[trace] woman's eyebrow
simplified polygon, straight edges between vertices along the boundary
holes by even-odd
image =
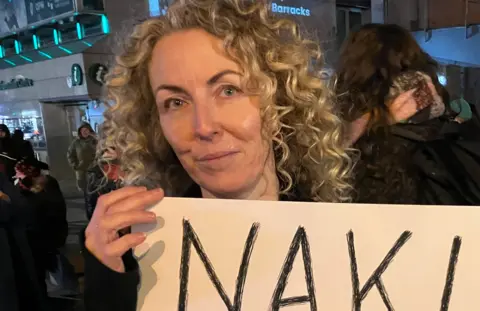
[[[160,84],[155,90],[154,94],[156,94],[160,91],[163,90],[167,90],[174,93],[178,93],[183,94],[187,96],[190,96],[189,92],[183,88],[179,86],[167,84]],[[231,74],[235,75],[242,76],[242,74],[233,70],[224,70],[217,73],[207,80],[207,85],[209,85],[210,86],[214,84],[220,79],[226,75],[231,75]]]
[[[207,85],[211,85],[215,84],[218,80],[222,78],[223,76],[232,74],[240,76],[242,76],[242,74],[233,70],[228,70],[228,69],[219,72],[208,79],[207,84]]]

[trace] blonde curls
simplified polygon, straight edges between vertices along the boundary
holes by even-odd
[[[171,195],[181,195],[192,181],[181,166],[161,132],[158,114],[148,78],[148,67],[154,45],[165,35],[179,30],[200,28],[221,39],[227,52],[244,70],[249,89],[262,96],[262,113],[264,132],[273,143],[277,173],[283,194],[316,201],[337,202],[348,200],[350,187],[348,182],[351,162],[343,145],[343,128],[340,120],[334,113],[332,97],[324,82],[315,76],[316,68],[321,65],[321,54],[316,43],[302,38],[295,23],[289,20],[276,18],[271,15],[265,4],[239,0],[178,0],[169,9],[167,16],[148,20],[136,27],[124,46],[124,50],[116,60],[116,67],[108,78],[109,95],[115,103],[105,114],[104,134],[98,147],[99,152],[113,147],[117,152],[127,184],[141,184],[154,187],[161,186]]]

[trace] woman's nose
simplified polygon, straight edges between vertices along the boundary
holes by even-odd
[[[196,137],[202,140],[212,140],[216,137],[221,133],[221,128],[217,119],[217,112],[214,104],[208,103],[206,104],[199,104],[195,105],[195,133]]]

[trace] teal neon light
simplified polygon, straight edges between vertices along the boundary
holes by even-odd
[[[0,58],[6,57],[5,56],[5,54],[3,46],[0,45]]]
[[[29,62],[33,62],[32,59],[29,58],[25,56],[21,55],[19,55],[21,58]]]
[[[20,54],[21,52],[22,46],[21,48],[21,43],[17,40],[15,40],[15,50],[16,54]]]
[[[5,62],[13,66],[15,66],[17,65],[13,62],[9,60],[4,60]]]
[[[76,24],[77,36],[79,40],[83,39],[84,35],[83,27],[78,21]]]
[[[36,51],[39,47],[39,40],[37,35],[33,35],[33,42],[34,48]]]
[[[101,23],[102,25],[102,30],[104,34],[106,34],[110,33],[110,27],[108,19],[106,15],[102,15]]]
[[[89,47],[90,47],[94,46],[90,43],[86,41],[82,41],[82,43]]]
[[[60,42],[60,37],[59,33],[57,29],[54,29],[53,32],[54,37],[54,41],[55,45],[58,45]]]
[[[74,53],[70,50],[64,47],[60,46],[57,47],[68,54],[72,54]]]
[[[50,55],[42,51],[38,51],[39,54],[49,59],[53,59],[54,58]]]

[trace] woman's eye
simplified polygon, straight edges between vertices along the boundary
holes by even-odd
[[[221,96],[227,97],[231,97],[236,95],[239,91],[238,89],[232,86],[227,86],[223,88],[221,92]]]
[[[165,101],[165,107],[166,109],[175,110],[181,108],[184,104],[185,106],[186,102],[182,100],[178,99],[170,99]]]

